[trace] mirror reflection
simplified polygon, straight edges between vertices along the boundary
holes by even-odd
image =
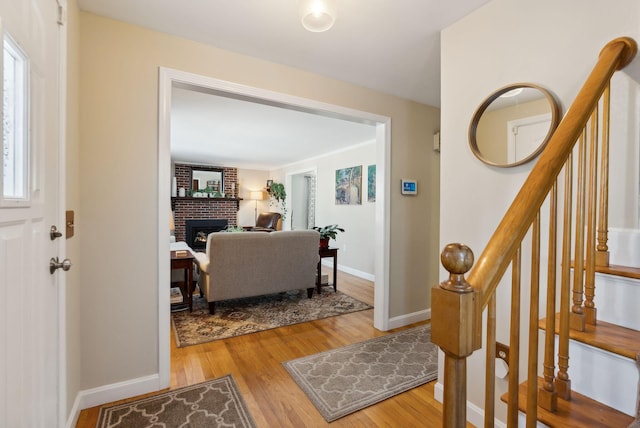
[[[223,181],[223,176],[222,169],[194,169],[192,171],[192,178],[191,182],[193,191],[201,191],[210,193],[214,193],[218,192],[222,194],[224,192]]]
[[[504,87],[491,94],[480,106],[474,115],[469,130],[469,142],[472,151],[480,160],[490,165],[502,167],[509,167],[523,164],[535,158],[543,149],[559,121],[559,106],[551,94],[543,88],[532,84],[521,83]]]

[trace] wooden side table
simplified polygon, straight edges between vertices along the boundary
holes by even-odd
[[[319,248],[319,253],[320,259],[317,266],[317,278],[316,287],[319,295],[321,291],[321,263],[323,258],[333,258],[333,284],[334,291],[337,291],[337,258],[338,248]]]
[[[193,265],[195,258],[191,252],[187,250],[186,255],[182,255],[178,256],[176,251],[171,251],[171,269],[184,269],[185,273],[186,281],[186,295],[189,308],[190,312],[192,312],[193,279]]]

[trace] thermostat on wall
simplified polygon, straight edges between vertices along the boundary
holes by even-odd
[[[405,179],[401,180],[402,188],[401,193],[404,195],[416,195],[417,193],[417,181],[413,180],[403,180]]]

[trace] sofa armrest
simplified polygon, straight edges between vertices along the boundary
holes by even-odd
[[[201,272],[208,272],[209,258],[206,253],[198,252],[193,252],[194,257],[197,264]]]

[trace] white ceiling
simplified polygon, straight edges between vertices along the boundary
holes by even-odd
[[[174,161],[233,166],[250,169],[271,170],[302,160],[312,158],[332,152],[338,152],[350,146],[375,141],[376,135],[375,126],[327,117],[301,111],[226,97],[189,89],[174,87],[172,91],[171,128],[171,156]]]
[[[325,33],[310,33],[303,28],[298,17],[298,0],[149,0],[77,0],[82,10],[244,54],[316,73],[436,107],[440,106],[440,31],[490,0],[337,0],[337,22]],[[188,145],[193,149],[195,140],[205,143],[203,135],[217,135],[226,139],[214,142],[211,138],[204,144],[209,153],[230,153],[240,145],[247,147],[254,145],[253,151],[264,168],[271,169],[267,161],[274,145],[296,140],[297,147],[305,153],[316,153],[319,142],[334,141],[326,134],[315,139],[309,136],[308,129],[319,129],[327,133],[332,126],[346,128],[345,141],[354,139],[359,131],[353,123],[341,123],[318,117],[305,117],[303,113],[280,109],[274,112],[263,106],[245,104],[252,112],[242,111],[243,116],[250,114],[258,121],[269,118],[268,127],[260,130],[248,128],[248,123],[240,124],[238,117],[224,116],[224,122],[216,122],[215,117],[221,117],[220,105],[205,107],[216,110],[217,114],[198,124],[176,121],[171,150],[187,156]],[[186,117],[178,110],[183,109],[196,116],[205,114],[182,102],[206,103],[201,94],[181,93],[176,98],[172,115]],[[306,123],[307,134],[294,133],[296,122],[319,120],[319,124]],[[224,129],[227,123],[235,123],[235,131]],[[240,135],[256,137],[240,140]],[[269,116],[260,119],[259,111]],[[291,114],[298,114],[292,123]],[[229,102],[218,99],[211,102]],[[198,156],[194,151],[188,156]],[[214,143],[221,147],[211,148]]]

